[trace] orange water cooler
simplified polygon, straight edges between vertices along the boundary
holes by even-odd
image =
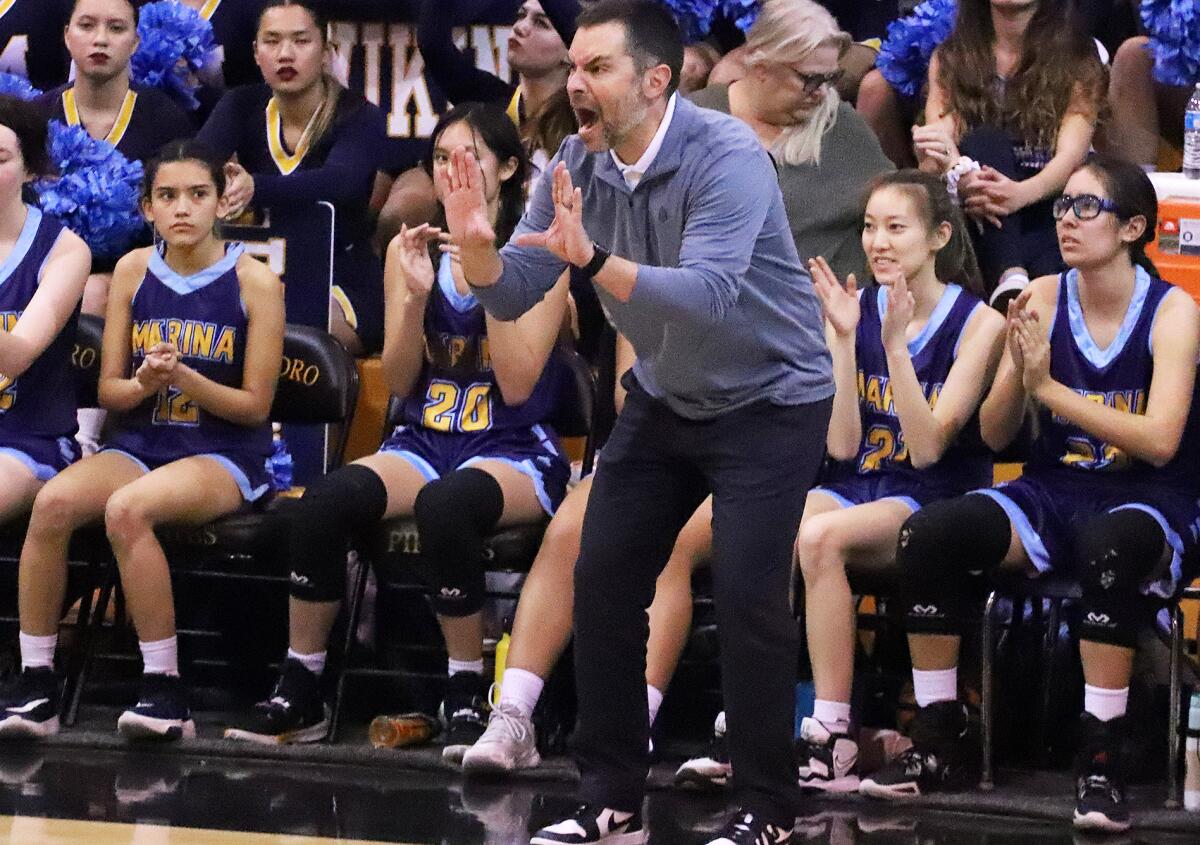
[[[1151,178],[1154,183],[1159,201],[1157,234],[1147,253],[1165,279],[1185,289],[1200,303],[1200,180],[1187,179],[1179,173],[1151,173]]]

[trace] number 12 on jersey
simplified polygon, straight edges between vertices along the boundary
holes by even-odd
[[[422,414],[422,425],[429,429],[446,432],[474,433],[490,429],[492,416],[491,409],[490,383],[473,383],[464,390],[457,383],[440,380],[431,380]]]

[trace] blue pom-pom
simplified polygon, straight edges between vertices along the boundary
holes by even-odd
[[[1141,20],[1150,38],[1150,48],[1154,54],[1154,77],[1163,84],[1189,87],[1200,82],[1200,5],[1194,0],[1142,0],[1140,11]]]
[[[26,78],[10,73],[0,73],[0,95],[15,97],[19,99],[29,101],[40,95],[42,91],[33,86]]]
[[[911,15],[896,20],[889,24],[876,64],[884,78],[898,91],[908,97],[916,97],[925,83],[931,57],[934,51],[949,35],[953,29],[956,15],[956,0],[927,0],[914,8]]]
[[[661,0],[676,19],[680,27],[685,43],[690,44],[703,39],[710,32],[719,0]]]
[[[96,255],[118,256],[127,251],[145,225],[139,209],[139,196],[143,173],[142,162],[127,160],[112,144],[91,138],[83,128],[69,126],[59,121],[49,123],[49,155],[61,174],[57,177],[39,180],[35,185],[41,209],[81,237]]]
[[[760,8],[760,0],[720,0],[720,15],[731,21],[743,32],[748,32],[757,18]]]
[[[130,62],[132,80],[143,86],[160,88],[191,110],[198,108],[199,104],[194,92],[199,87],[196,75],[206,64],[216,47],[211,23],[200,16],[197,11],[175,0],[158,0],[141,7],[137,28],[140,43]]]

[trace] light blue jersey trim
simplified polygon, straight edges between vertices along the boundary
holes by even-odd
[[[185,277],[170,268],[163,257],[157,249],[152,250],[148,264],[148,268],[166,287],[180,295],[187,295],[203,288],[234,268],[244,251],[244,246],[240,242],[230,244],[222,258],[208,267],[192,275]]]
[[[0,455],[12,457],[29,469],[38,480],[44,482],[48,481],[58,473],[57,469],[52,466],[38,462],[32,456],[25,452],[11,447],[0,447]]]
[[[970,312],[964,322],[954,346],[952,354],[952,359],[957,360],[960,347],[968,327],[980,309],[990,307],[981,301],[976,304],[976,305]]]
[[[1086,325],[1078,295],[1078,270],[1073,268],[1066,273],[1068,315],[1071,332],[1077,347],[1090,364],[1097,369],[1104,370],[1120,355],[1128,341],[1140,316],[1151,282],[1150,276],[1143,267],[1137,266],[1135,270],[1135,285],[1132,298],[1118,333],[1108,347],[1102,350],[1095,343]]]
[[[255,488],[251,487],[248,477],[240,467],[226,456],[215,453],[202,453],[196,456],[209,458],[220,464],[231,476],[237,485],[245,502],[253,502],[265,495],[271,488],[270,483],[265,483]]]
[[[456,469],[467,468],[482,462],[495,462],[509,466],[530,478],[534,486],[536,495],[545,512],[550,516],[554,516],[555,508],[546,491],[542,474],[532,460],[516,461],[510,458],[497,456],[480,455],[471,458],[459,465]]]
[[[451,269],[452,263],[449,253],[443,253],[437,270],[437,282],[443,294],[453,309],[461,314],[467,313],[476,307],[477,300],[474,294],[470,293],[464,296],[457,289]]]
[[[149,473],[151,469],[144,461],[127,451],[113,447],[102,447],[97,454],[109,453],[122,455],[132,462],[145,473]]]
[[[1150,594],[1169,600],[1174,594],[1182,577],[1182,560],[1184,551],[1182,538],[1170,527],[1162,513],[1152,506],[1142,503],[1133,502],[1124,504],[1110,509],[1110,513],[1128,509],[1140,511],[1147,514],[1159,524],[1172,551],[1172,557],[1169,568],[1169,574],[1153,582],[1141,584],[1142,595]]]
[[[384,446],[376,454],[392,456],[404,460],[414,467],[428,483],[439,479],[440,475],[428,462],[418,455],[408,450],[395,449]]]
[[[911,358],[917,356],[937,333],[946,319],[962,291],[960,285],[948,284],[933,311],[919,335],[908,342],[907,348]],[[877,307],[880,324],[882,325],[887,305],[888,289],[881,284],[877,292]]]
[[[810,492],[821,494],[831,499],[844,509],[854,507],[855,503],[838,493],[828,488],[819,486],[811,488]]]
[[[40,210],[32,206],[25,205],[27,212],[25,221],[17,240],[8,256],[0,267],[0,284],[6,282],[28,254],[43,216]]]
[[[47,263],[67,230],[64,226],[55,237],[54,241],[46,252],[38,269],[36,277],[40,285]]]
[[[968,495],[975,494],[987,496],[1000,505],[1016,531],[1029,558],[1039,573],[1045,573],[1051,569],[1051,562],[1047,551],[1042,540],[1033,527],[1025,513],[1008,497],[1000,489],[986,488],[968,492]]]
[[[545,429],[541,424],[532,426],[531,430],[539,440],[540,444],[556,457],[560,454],[554,442],[554,438]]]
[[[1159,300],[1155,307],[1155,309],[1147,335],[1147,351],[1152,357],[1154,352],[1153,340],[1156,323],[1162,311],[1163,305],[1167,298],[1171,295],[1171,291],[1167,291]]]

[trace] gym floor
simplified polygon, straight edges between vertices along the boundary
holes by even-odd
[[[28,845],[234,845],[309,845],[365,842],[516,845],[527,842],[529,831],[572,810],[576,800],[570,766],[561,761],[509,783],[469,783],[443,769],[432,750],[381,752],[359,745],[361,760],[351,746],[325,756],[282,749],[230,748],[218,740],[199,740],[171,747],[129,746],[113,736],[86,731],[60,735],[48,743],[6,747],[0,757],[0,841]],[[851,799],[811,801],[799,823],[799,842],[809,845],[906,844],[929,845],[1104,842],[1176,845],[1200,842],[1200,823],[1189,813],[1161,811],[1162,785],[1133,791],[1138,827],[1127,836],[1097,840],[1075,838],[1066,821],[1071,805],[1069,776],[1061,774],[1006,773],[995,793],[946,797],[917,806],[895,807]],[[701,845],[724,823],[729,808],[726,795],[689,793],[667,787],[673,766],[660,763],[652,773],[646,809],[652,844]]]

